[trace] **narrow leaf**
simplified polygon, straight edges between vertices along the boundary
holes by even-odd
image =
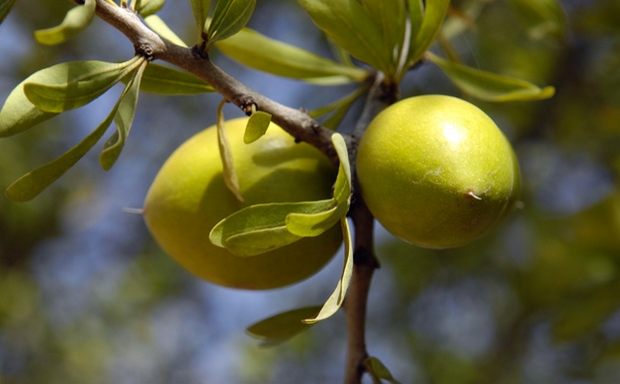
[[[200,34],[202,33],[206,23],[210,7],[211,0],[191,0],[191,4],[194,17],[196,21],[196,24]]]
[[[316,25],[322,30],[340,46],[356,58],[388,74],[393,73],[394,67],[390,48],[384,46],[379,25],[375,21],[374,15],[369,15],[358,0],[297,0],[308,13]]]
[[[383,379],[384,380],[392,384],[400,384],[400,382],[395,379],[390,372],[380,360],[374,357],[369,357],[364,360],[364,365],[369,373],[373,380],[373,384],[381,384]]]
[[[190,73],[166,66],[153,63],[149,63],[144,72],[140,86],[140,91],[155,94],[172,96],[173,95],[193,95],[214,92],[213,88],[202,80]]]
[[[241,30],[249,21],[254,11],[256,4],[256,0],[218,0],[214,12],[212,19],[207,30],[208,39],[207,46],[207,50],[215,41],[225,39],[232,36]]]
[[[519,19],[526,29],[530,38],[534,40],[539,40],[549,36],[556,38],[561,38],[565,35],[566,17],[561,4],[558,0],[509,0],[508,2]]]
[[[345,261],[341,278],[338,282],[336,288],[322,307],[320,311],[316,316],[304,319],[303,322],[306,324],[313,324],[326,319],[335,314],[342,305],[344,301],[348,287],[349,287],[353,269],[353,256],[351,232],[350,231],[349,224],[346,218],[342,218],[341,222],[345,247]]]
[[[289,232],[286,227],[286,218],[290,213],[297,212],[306,213],[319,212],[332,207],[332,199],[311,202],[279,203],[258,204],[250,206],[238,211],[224,219],[214,226],[209,235],[211,242],[217,246],[225,247],[238,256],[243,257],[254,256],[292,243],[302,238]]]
[[[270,347],[275,346],[287,341],[298,334],[310,328],[313,324],[307,324],[302,322],[303,319],[316,315],[321,308],[317,306],[307,307],[292,310],[278,314],[258,322],[248,327],[246,331],[251,336],[262,341],[260,344],[263,347]]]
[[[39,43],[47,45],[55,45],[63,42],[77,34],[86,28],[92,21],[95,14],[96,4],[96,0],[85,0],[84,4],[75,7],[68,11],[62,23],[55,27],[47,29],[35,31],[34,36]]]
[[[271,114],[261,111],[256,111],[250,116],[244,135],[244,143],[249,144],[257,140],[265,134],[270,124],[271,120]]]
[[[442,26],[443,21],[447,13],[450,1],[451,0],[433,0],[429,1],[425,1],[425,7],[422,22],[416,35],[412,37],[407,61],[409,65],[415,64],[430,47],[436,38]]]
[[[139,60],[138,55],[130,60],[122,63],[111,63],[100,61],[78,61],[58,64],[40,71],[35,79],[29,78],[24,84],[24,92],[29,101],[42,110],[49,112],[58,113],[77,108],[89,103],[100,96],[134,69]]]
[[[374,18],[378,25],[383,46],[386,51],[385,54],[390,63],[392,70],[388,75],[392,75],[403,51],[403,44],[405,40],[406,24],[406,10],[405,1],[365,0],[362,3],[368,14]]]
[[[239,182],[234,163],[231,146],[226,132],[223,112],[222,110],[225,100],[222,100],[218,107],[217,118],[217,132],[219,152],[222,163],[225,183],[229,190],[234,194],[238,201],[243,202],[244,199],[240,192]]]
[[[225,40],[216,42],[217,48],[230,57],[254,69],[285,77],[336,85],[351,82],[362,82],[367,76],[367,71],[363,69],[344,65],[322,57],[300,48],[270,38],[250,29],[244,28],[235,35]]]
[[[137,4],[136,9],[141,16],[146,19],[149,16],[159,11],[165,4],[165,0],[140,0]]]
[[[16,1],[17,0],[0,0],[0,24],[1,24],[9,13]]]
[[[126,87],[122,95],[114,118],[117,128],[115,134],[107,140],[101,153],[99,161],[104,170],[109,170],[116,161],[123,147],[132,125],[136,110],[139,93],[140,84],[143,72],[148,64],[147,60],[143,60],[133,76],[132,80]]]
[[[144,18],[145,23],[155,32],[165,39],[175,44],[183,47],[187,47],[187,44],[171,29],[169,27],[158,15],[153,14]]]
[[[515,101],[527,101],[545,99],[553,96],[555,91],[553,87],[549,86],[542,89],[530,83],[523,80],[491,73],[475,69],[453,62],[448,61],[428,52],[427,58],[440,67],[448,76],[463,92],[482,100],[498,102]]]
[[[32,171],[21,177],[9,186],[5,192],[6,196],[13,201],[22,202],[31,200],[58,179],[80,160],[101,138],[112,122],[117,108],[116,106],[103,122],[90,134],[75,146],[56,159]]]

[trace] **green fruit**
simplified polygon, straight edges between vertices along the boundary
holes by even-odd
[[[259,203],[308,201],[330,198],[332,185],[336,177],[336,169],[317,149],[305,143],[296,143],[290,135],[272,123],[264,136],[250,144],[243,144],[243,135],[248,119],[241,118],[225,122],[244,203],[239,202],[225,184],[218,147],[217,130],[213,126],[192,137],[174,152],[159,171],[146,197],[144,215],[149,230],[164,250],[188,271],[205,280],[227,287],[246,289],[267,289],[285,286],[302,280],[316,273],[330,260],[341,245],[342,235],[338,225],[318,237],[302,239],[289,245],[257,256],[242,258],[212,244],[207,236],[216,223],[244,207]]]
[[[511,145],[492,120],[476,106],[457,98],[438,95],[428,95],[404,99],[388,107],[374,118],[359,143],[356,168],[361,194],[373,215],[392,234],[410,243],[429,248],[444,248],[460,246],[477,238],[496,226],[517,202],[520,179],[518,164]]]

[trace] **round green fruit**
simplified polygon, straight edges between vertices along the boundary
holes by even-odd
[[[356,170],[362,197],[373,215],[393,235],[415,245],[431,248],[447,248],[463,245],[479,237],[497,225],[517,202],[520,179],[519,167],[511,145],[492,120],[476,106],[457,98],[438,95],[427,95],[404,99],[388,107],[375,117],[360,140],[356,163]]]
[[[227,287],[246,289],[269,289],[289,285],[302,280],[318,272],[335,254],[343,241],[339,225],[315,238],[305,238],[284,247],[255,256],[243,258],[236,256],[226,249],[215,246],[208,240],[209,231],[222,219],[247,206],[260,203],[308,201],[330,198],[332,185],[336,177],[335,167],[315,148],[305,143],[295,143],[293,137],[272,122],[264,136],[249,145],[242,142],[248,118],[240,118],[225,122],[240,186],[240,191],[245,200],[242,204],[225,185],[219,152],[216,127],[211,127],[195,135],[177,149],[163,165],[147,194],[144,209],[146,223],[153,236],[165,251],[188,271],[207,281]]]

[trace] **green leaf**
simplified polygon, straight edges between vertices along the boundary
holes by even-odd
[[[214,245],[227,248],[236,255],[242,257],[248,257],[257,255],[292,243],[302,238],[289,232],[286,226],[286,217],[293,212],[304,213],[320,212],[333,207],[333,199],[327,199],[318,201],[306,202],[257,204],[240,210],[224,219],[214,226],[209,235],[210,240]]]
[[[296,309],[275,315],[269,318],[263,320],[252,325],[247,328],[247,333],[254,338],[261,340],[260,346],[265,347],[275,346],[287,341],[298,334],[310,328],[312,325],[301,322],[304,319],[316,315],[321,308],[317,306]]]
[[[28,100],[24,92],[24,84],[29,81],[37,81],[42,75],[37,72],[29,77],[12,90],[0,111],[0,137],[7,137],[24,131],[32,127],[37,124],[47,120],[59,114],[57,113],[46,112],[39,109]]]
[[[136,9],[139,14],[144,18],[146,18],[151,15],[159,11],[165,5],[165,0],[139,0]]]
[[[407,60],[408,66],[415,64],[430,47],[436,38],[441,29],[443,21],[448,11],[450,0],[429,0],[425,2],[424,15],[420,26],[416,35],[411,37],[411,44]],[[410,13],[411,17],[417,17],[417,15]],[[411,1],[408,5],[412,6]],[[416,9],[412,12],[418,12]],[[413,10],[410,7],[410,12]]]
[[[212,19],[207,30],[208,39],[207,44],[207,50],[215,41],[225,39],[239,32],[249,21],[254,11],[256,4],[256,0],[218,0],[214,12]]]
[[[300,48],[272,39],[252,30],[245,28],[235,35],[223,41],[218,41],[216,45],[224,54],[254,69],[285,77],[317,82],[324,84],[340,84],[352,82],[363,82],[367,77],[367,71],[360,68],[346,66],[320,56]]]
[[[137,56],[123,63],[111,63],[100,61],[78,61],[58,64],[38,72],[36,78],[30,78],[25,81],[23,88],[26,96],[30,102],[43,111],[57,113],[62,112],[80,107],[92,101],[100,96],[129,73],[139,64],[141,57]]]
[[[9,186],[5,192],[6,196],[13,201],[22,202],[28,201],[34,198],[64,174],[68,170],[78,162],[101,138],[112,122],[118,106],[118,102],[117,105],[102,123],[90,134],[78,144],[53,161],[46,164],[36,169],[21,177]]]
[[[165,39],[175,44],[183,47],[187,47],[187,44],[171,29],[169,27],[158,15],[153,14],[144,18],[145,23],[155,32]]]
[[[345,247],[345,261],[341,277],[337,284],[336,288],[324,304],[319,312],[316,316],[304,319],[303,322],[306,324],[313,324],[326,319],[334,315],[342,305],[344,301],[348,287],[349,287],[353,269],[353,254],[351,233],[347,219],[346,217],[341,219],[341,223],[343,231],[343,236]]]
[[[230,191],[234,194],[238,201],[243,202],[244,199],[240,192],[240,189],[238,177],[234,164],[230,143],[226,132],[223,111],[223,107],[226,101],[225,99],[218,105],[217,118],[217,128],[218,146],[223,168],[224,180],[226,185]]]
[[[34,36],[39,43],[47,45],[55,45],[63,42],[85,29],[92,21],[95,14],[96,4],[96,0],[85,0],[84,4],[73,8],[66,15],[62,23],[55,27],[47,29],[35,31]]]
[[[199,34],[203,32],[207,19],[209,12],[211,0],[191,0],[191,4],[194,17],[195,18],[197,27],[199,31]]]
[[[367,371],[373,379],[373,384],[381,384],[383,380],[384,380],[392,384],[400,384],[400,382],[393,378],[392,374],[390,372],[380,360],[374,357],[369,357],[364,360],[364,365]]]
[[[316,25],[330,37],[340,46],[356,58],[387,74],[393,73],[395,69],[391,48],[384,45],[380,27],[375,21],[374,15],[369,15],[359,1],[345,0],[297,0],[308,13]]]
[[[270,124],[271,120],[271,114],[261,111],[255,111],[250,117],[245,131],[243,140],[245,144],[249,144],[257,140],[265,134]]]
[[[148,64],[147,60],[142,60],[140,65],[134,74],[132,80],[126,87],[119,101],[114,119],[117,127],[115,134],[107,140],[101,153],[99,161],[104,170],[109,170],[116,161],[123,147],[132,125],[137,105],[138,98],[141,79],[145,68]]]
[[[145,69],[140,86],[140,91],[155,94],[172,96],[173,95],[192,95],[215,92],[213,88],[202,80],[190,73],[167,66],[156,64],[151,62]]]
[[[555,91],[553,87],[549,86],[542,89],[530,83],[523,80],[491,73],[475,69],[443,59],[429,52],[427,55],[428,59],[440,67],[457,86],[464,92],[472,96],[482,100],[498,102],[515,101],[527,101],[545,99],[553,96]]]
[[[336,132],[332,136],[332,141],[339,157],[340,161],[340,165],[339,170],[334,188],[334,205],[329,209],[317,212],[305,213],[291,213],[286,218],[286,224],[288,231],[294,234],[305,237],[312,237],[317,236],[331,228],[340,220],[346,217],[350,205],[351,189],[351,174],[350,167],[346,145],[342,136]]]
[[[16,0],[0,0],[0,24],[2,23],[16,2]]]
[[[386,75],[394,75],[398,64],[403,53],[406,55],[403,45],[405,41],[406,27],[406,10],[405,1],[363,0],[361,3],[369,15],[371,15],[378,24],[382,45],[387,50],[384,54],[390,64],[391,71]]]
[[[321,124],[325,127],[334,130],[338,127],[342,120],[349,111],[353,103],[370,88],[367,83],[366,85],[360,87],[348,95],[328,105],[309,112],[310,116],[315,118],[332,113],[330,114],[332,115]]]

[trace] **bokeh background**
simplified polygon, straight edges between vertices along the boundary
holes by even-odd
[[[523,207],[493,234],[464,247],[445,251],[424,250],[400,242],[379,228],[377,234],[378,252],[382,265],[373,282],[368,315],[368,346],[371,354],[380,358],[402,383],[546,383],[580,384],[620,382],[620,5],[616,0],[474,0],[453,2],[452,17],[463,17],[465,10],[476,10],[477,20],[453,38],[453,54],[475,67],[556,87],[556,97],[540,102],[491,104],[471,100],[490,114],[513,142],[524,173]],[[125,212],[123,208],[140,208],[149,185],[165,158],[188,137],[214,122],[218,95],[167,98],[144,94],[140,98],[136,122],[118,163],[107,173],[100,168],[95,150],[44,193],[29,203],[14,203],[0,196],[0,383],[124,384],[143,383],[338,383],[342,380],[345,348],[344,318],[341,313],[281,346],[265,350],[243,332],[247,326],[270,315],[293,308],[322,303],[334,287],[343,263],[339,255],[321,273],[292,287],[268,292],[247,292],[221,288],[196,279],[171,261],[151,239],[140,216]],[[20,0],[0,28],[0,101],[21,81],[34,71],[62,61],[96,59],[109,61],[129,59],[134,51],[124,36],[97,19],[85,33],[58,47],[44,47],[34,42],[31,31],[59,24],[71,2]],[[61,154],[93,129],[107,114],[122,89],[116,88],[86,107],[62,115],[22,134],[0,140],[0,188],[4,188],[21,175]],[[295,2],[260,0],[250,26],[269,36],[330,56],[329,44]],[[214,60],[237,78],[270,97],[292,107],[317,108],[346,94],[348,87],[319,87],[251,71],[216,53]],[[402,88],[403,97],[427,92],[463,96],[433,64],[425,64],[408,74]],[[189,1],[169,1],[160,15],[188,42],[195,36]],[[563,10],[560,17],[548,10],[559,4]],[[228,118],[240,115],[232,108],[224,110]],[[353,123],[357,106],[343,124]]]

